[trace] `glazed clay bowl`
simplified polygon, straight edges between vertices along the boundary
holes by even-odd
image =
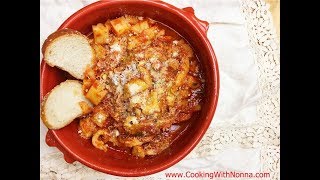
[[[49,130],[46,137],[46,143],[50,146],[57,147],[64,155],[65,162],[71,163],[77,161],[93,169],[109,174],[121,176],[142,176],[152,174],[168,168],[183,159],[199,142],[208,128],[212,120],[217,105],[219,90],[219,74],[217,61],[212,47],[206,35],[208,28],[208,23],[195,17],[193,9],[189,7],[181,9],[160,1],[140,0],[116,0],[112,1],[99,1],[89,5],[78,11],[70,17],[61,25],[59,29],[66,28],[76,29],[84,34],[89,34],[91,30],[91,26],[100,22],[104,22],[108,19],[116,18],[126,14],[131,15],[149,17],[162,23],[172,28],[188,41],[192,47],[201,64],[205,80],[205,94],[201,111],[194,114],[185,130],[179,136],[170,147],[157,156],[147,157],[142,160],[115,150],[104,152],[93,147],[90,140],[85,140],[78,135],[78,121],[74,121],[69,125],[59,130]],[[41,73],[40,95],[41,99],[54,87],[68,78],[65,72],[56,68],[52,68],[42,61],[41,66]]]

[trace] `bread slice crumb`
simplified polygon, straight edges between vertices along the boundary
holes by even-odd
[[[55,32],[50,35],[45,41],[42,47],[42,52],[45,60],[48,65],[59,68],[66,71],[74,77],[82,80],[84,77],[84,73],[87,67],[88,66],[92,65],[94,57],[94,52],[89,42],[89,40],[86,36],[75,30],[69,29],[63,29]]]
[[[46,95],[41,104],[41,118],[45,125],[50,129],[59,129],[64,127],[71,123],[74,119],[89,112],[92,107],[92,105],[85,97],[82,92],[82,85],[80,81],[74,80],[66,80],[55,87]]]

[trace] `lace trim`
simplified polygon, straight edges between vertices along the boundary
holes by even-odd
[[[242,13],[245,18],[250,44],[253,51],[255,60],[258,67],[258,87],[261,94],[258,101],[257,110],[258,119],[253,124],[247,125],[236,124],[230,125],[217,126],[209,129],[203,139],[187,158],[192,158],[203,157],[217,154],[223,149],[230,147],[255,148],[261,148],[261,157],[262,167],[261,172],[270,172],[272,179],[280,179],[280,93],[280,51],[278,38],[272,22],[272,16],[269,10],[270,5],[261,0],[240,0]]]
[[[216,154],[227,147],[256,148],[261,148],[261,157],[262,167],[261,172],[270,172],[272,179],[280,179],[280,87],[280,59],[279,42],[272,21],[272,17],[269,10],[269,5],[262,0],[240,0],[242,14],[245,18],[250,43],[258,69],[258,87],[261,94],[258,101],[257,110],[257,115],[258,119],[252,124],[246,125],[237,124],[229,125],[220,125],[215,127],[209,128],[203,139],[191,153],[185,159],[189,159],[209,156]],[[87,167],[78,162],[71,164],[66,163],[61,152],[57,152],[45,156],[41,158],[41,170],[40,175],[41,179],[81,179],[84,174],[88,177],[98,177],[118,179],[118,178],[98,172]]]
[[[258,123],[266,129],[269,129],[263,132],[268,136],[268,143],[262,144],[261,161],[262,159],[262,172],[271,172],[271,179],[280,179],[280,52],[279,41],[275,29],[273,25],[272,16],[269,10],[270,5],[261,0],[241,0],[241,8],[244,16],[247,22],[246,24],[251,46],[255,53],[255,57],[259,70],[259,89],[263,96],[259,101],[257,108]]]

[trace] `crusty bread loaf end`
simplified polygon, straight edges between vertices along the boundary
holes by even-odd
[[[59,129],[66,126],[72,122],[76,118],[89,112],[90,112],[89,108],[93,106],[85,97],[82,92],[82,85],[80,81],[74,80],[67,80],[61,83],[51,90],[44,98],[41,104],[41,118],[44,124],[50,129]]]
[[[45,60],[47,64],[53,67],[57,67],[67,72],[73,76],[78,79],[84,79],[84,73],[87,67],[91,65],[94,58],[94,51],[91,46],[87,37],[79,32],[75,30],[69,29],[63,29],[55,32],[48,36],[44,43],[42,47],[42,52]]]

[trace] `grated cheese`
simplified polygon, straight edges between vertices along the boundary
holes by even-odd
[[[115,51],[120,52],[121,50],[121,46],[117,43],[114,44],[110,46],[110,51],[113,52]]]
[[[105,116],[99,113],[98,112],[97,120],[100,124],[101,123],[104,121],[105,117]]]
[[[152,57],[148,60],[152,63],[158,60],[158,58],[154,57]]]
[[[122,85],[126,84],[127,80],[127,78],[123,73],[119,75],[120,77],[120,81],[121,85]]]
[[[131,103],[136,104],[141,103],[141,97],[138,95],[134,95],[136,96],[133,96],[130,100]]]
[[[118,86],[119,84],[119,74],[113,74],[111,78],[114,85]]]
[[[135,55],[137,58],[144,58],[144,54],[143,53],[139,53]]]
[[[112,135],[116,137],[120,135],[119,131],[116,129],[115,128],[112,132]]]
[[[174,51],[176,52],[173,52],[172,57],[177,57],[178,56],[178,52]]]
[[[140,74],[138,70],[135,62],[133,62],[129,65],[127,65],[127,67],[121,72],[119,72],[120,79],[121,83],[121,85],[125,85],[128,81],[134,77],[139,76],[139,74]]]
[[[116,93],[119,94],[123,94],[123,86],[119,85],[116,87]]]
[[[129,91],[131,95],[135,94],[140,91],[141,88],[142,87],[136,84],[130,84],[132,85],[128,86]]]
[[[149,62],[148,61],[145,65],[148,70],[152,69],[151,68],[151,63]]]
[[[140,122],[138,121],[136,116],[128,116],[127,119],[133,124],[137,124]]]

